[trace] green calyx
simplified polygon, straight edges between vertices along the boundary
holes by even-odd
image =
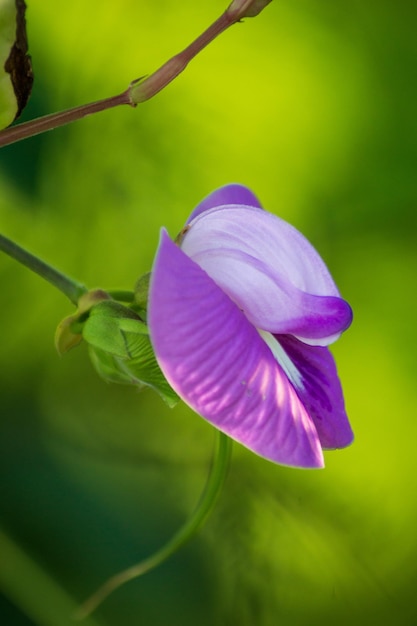
[[[83,324],[93,307],[100,302],[111,299],[111,296],[102,290],[92,290],[82,294],[78,300],[78,307],[75,313],[63,319],[58,326],[55,333],[55,346],[59,354],[63,355],[74,347],[81,343],[83,338],[82,333]]]
[[[58,352],[64,354],[84,340],[88,345],[91,360],[98,374],[106,381],[134,385],[139,388],[152,387],[171,408],[178,402],[179,398],[169,385],[162,373],[156,360],[145,320],[146,309],[145,290],[147,295],[147,286],[149,278],[144,277],[144,283],[139,291],[139,299],[133,298],[131,307],[114,300],[107,292],[96,290],[88,292],[79,299],[77,312],[66,318],[59,324],[56,334],[55,341]],[[144,312],[143,316],[134,309]]]
[[[149,287],[150,283],[151,273],[149,272],[140,277],[137,281],[135,286],[134,293],[134,298],[133,305],[135,310],[139,313],[142,318],[146,320],[146,316],[148,297]]]

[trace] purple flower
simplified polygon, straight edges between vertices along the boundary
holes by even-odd
[[[149,296],[149,330],[157,360],[169,383],[186,403],[217,428],[261,456],[283,465],[311,468],[324,466],[322,450],[349,446],[353,436],[345,411],[342,391],[333,357],[326,346],[335,341],[352,321],[351,308],[341,297],[323,261],[308,241],[292,226],[263,209],[251,191],[239,185],[228,185],[212,193],[192,213],[176,244],[163,229],[153,268]]]

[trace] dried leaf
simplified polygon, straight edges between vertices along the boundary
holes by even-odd
[[[24,0],[0,0],[0,129],[10,125],[20,114],[26,105],[31,92],[33,81],[33,74],[30,56],[27,54],[28,50],[25,15],[26,7]]]

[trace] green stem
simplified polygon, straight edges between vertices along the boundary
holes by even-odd
[[[0,250],[4,252],[12,258],[39,275],[67,296],[72,303],[77,305],[80,296],[88,291],[84,286],[70,278],[26,250],[21,247],[17,244],[4,236],[0,234]]]
[[[89,615],[114,591],[125,583],[148,572],[158,566],[173,554],[195,534],[205,521],[217,500],[224,483],[229,465],[232,440],[218,430],[218,437],[211,470],[199,502],[193,514],[167,543],[151,556],[127,569],[120,572],[109,579],[91,596],[82,604],[76,613],[76,619],[82,619]]]
[[[133,302],[135,297],[135,295],[133,291],[121,290],[106,290],[106,291],[113,299],[119,301],[117,302],[129,303],[129,304]]]
[[[76,607],[74,601],[56,581],[52,578],[21,549],[4,531],[0,529],[0,552],[1,556],[0,579],[1,592],[7,597],[37,626],[74,626],[72,615]],[[99,626],[99,622],[90,617],[84,626]]]

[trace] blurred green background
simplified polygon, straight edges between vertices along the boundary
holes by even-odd
[[[109,111],[0,151],[0,231],[90,287],[131,289],[138,276],[150,269],[162,224],[175,236],[195,204],[213,189],[230,181],[251,186],[266,207],[295,225],[314,243],[328,264],[341,291],[355,311],[354,325],[334,347],[356,441],[350,449],[326,454],[326,470],[312,473],[274,466],[235,444],[232,466],[222,498],[202,533],[161,568],[117,591],[95,614],[93,623],[105,626],[235,626],[296,626],[368,624],[409,625],[417,622],[415,596],[417,583],[416,418],[417,393],[415,352],[417,179],[416,36],[417,6],[387,2],[328,3],[323,0],[275,0],[258,18],[237,25],[206,49],[173,84],[147,104]],[[194,506],[206,477],[214,438],[212,428],[182,405],[170,411],[155,394],[106,384],[95,375],[84,346],[59,359],[53,345],[54,330],[61,318],[73,312],[63,296],[37,277],[0,254],[0,476],[1,497],[0,568],[0,623],[9,626],[70,624],[66,605],[45,589],[34,564],[78,603],[109,576],[153,552],[175,531]],[[227,6],[220,0],[203,2],[132,0],[54,3],[28,2],[27,22],[36,81],[25,119],[122,92],[132,79],[150,72],[190,42]]]

